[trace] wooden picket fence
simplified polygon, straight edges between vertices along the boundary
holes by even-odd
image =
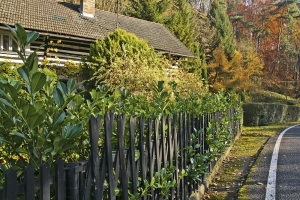
[[[210,114],[200,115],[185,114],[185,113],[169,115],[154,119],[137,118],[133,117],[126,119],[125,115],[116,115],[113,112],[105,114],[102,127],[100,121],[100,117],[91,117],[90,122],[90,132],[91,154],[89,161],[73,163],[65,163],[60,160],[56,160],[52,174],[48,164],[43,162],[38,173],[30,166],[25,169],[22,178],[22,183],[17,183],[17,174],[11,169],[7,171],[5,178],[5,185],[3,189],[0,189],[0,199],[10,200],[23,199],[27,200],[38,199],[48,200],[53,199],[59,200],[68,199],[72,200],[103,199],[108,199],[112,200],[117,199],[130,199],[130,194],[136,194],[139,187],[143,187],[144,180],[150,181],[156,172],[160,173],[162,169],[170,166],[174,166],[176,170],[172,174],[177,183],[171,190],[168,199],[179,199],[183,200],[188,199],[192,192],[196,190],[203,181],[204,175],[201,180],[195,181],[186,180],[185,177],[179,179],[179,172],[187,167],[189,161],[187,157],[186,147],[189,146],[190,137],[194,130],[204,130],[198,137],[198,143],[202,147],[196,150],[203,155],[209,148],[205,141],[206,134],[206,129],[211,120],[216,120],[220,122],[222,118],[222,114],[218,112]],[[151,188],[148,195],[142,196],[142,200],[163,199],[167,197],[161,197],[159,189]],[[240,128],[240,121],[232,121],[230,127],[230,131],[234,131],[233,138]],[[100,133],[101,132],[105,135],[103,148],[99,148],[98,144]],[[228,110],[229,116],[234,117],[234,109]],[[210,169],[213,168],[213,163],[207,163]]]

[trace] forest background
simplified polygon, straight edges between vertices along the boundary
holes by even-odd
[[[187,46],[198,58],[192,59],[179,59],[179,64],[185,71],[196,74],[200,78],[207,82],[211,91],[217,91],[223,88],[227,90],[233,89],[244,94],[250,94],[254,91],[261,90],[266,90],[298,98],[300,57],[299,50],[300,36],[299,21],[299,9],[297,1],[293,0],[280,1],[242,0],[122,0],[96,0],[96,7],[100,9],[163,24]],[[79,0],[66,0],[70,2],[80,4]]]

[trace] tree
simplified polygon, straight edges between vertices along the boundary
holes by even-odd
[[[216,28],[212,26],[211,22],[210,24],[210,19],[205,15],[201,13],[197,13],[196,22],[196,31],[198,34],[197,42],[199,43],[199,51],[203,54],[205,55],[205,59],[209,61],[211,60],[213,56],[213,52],[218,44]]]
[[[251,40],[257,51],[261,56],[262,61],[264,64],[264,85],[268,86],[266,88],[274,90],[274,88],[279,88],[275,91],[280,92],[285,91],[284,87],[294,80],[297,80],[297,71],[295,67],[297,64],[297,47],[293,45],[294,41],[294,37],[296,34],[295,23],[298,21],[299,11],[296,0],[286,1],[277,1],[279,2],[254,0],[252,1],[234,1],[235,3],[230,2],[230,8],[228,12],[234,25],[234,33],[237,41],[247,40]]]
[[[192,8],[187,0],[174,0],[172,10],[170,17],[166,22],[166,25],[171,32],[182,42],[193,52],[196,58],[184,59],[180,59],[179,64],[180,62],[180,67],[186,71],[191,73],[195,73],[199,78],[199,80],[202,78],[206,79],[205,58],[204,54],[199,51],[198,33],[196,27],[196,12]]]
[[[233,89],[240,92],[246,92],[253,89],[258,88],[261,81],[261,77],[263,70],[264,65],[261,58],[256,50],[251,43],[251,41],[240,41],[238,44],[238,50],[235,55],[231,61],[231,68],[230,66],[231,74],[231,79],[227,82],[226,87],[229,89]]]
[[[164,15],[169,8],[171,4],[171,0],[129,0],[129,1],[125,14],[134,17],[145,20],[159,23],[163,23],[165,21],[165,17]]]
[[[83,71],[88,72],[84,78],[91,81],[89,87],[93,88],[97,85],[101,84],[105,84],[113,90],[120,88],[124,88],[133,94],[151,96],[148,94],[151,90],[153,80],[163,80],[165,75],[163,68],[168,65],[168,61],[162,57],[162,55],[155,52],[154,48],[148,46],[148,43],[144,40],[138,38],[133,34],[127,32],[121,29],[118,29],[104,39],[91,45],[90,52],[87,61],[92,64],[89,65],[86,63],[84,68],[88,69]]]
[[[227,58],[221,45],[214,51],[213,58],[213,60],[209,63],[207,67],[208,73],[208,77],[209,85],[211,86],[211,90],[215,92],[221,89],[226,89],[226,81],[227,83],[229,79],[230,81],[230,72],[231,74],[230,67],[231,67],[230,63]]]
[[[212,91],[217,91],[221,89],[231,90],[232,89],[241,92],[246,92],[252,89],[257,87],[260,80],[259,76],[262,74],[263,66],[262,61],[257,52],[251,45],[251,43],[243,41],[239,43],[239,51],[236,52],[233,58],[229,62],[221,46],[217,48],[214,53],[214,58],[208,66],[209,78],[209,83],[212,87]]]
[[[226,12],[227,7],[225,2],[222,0],[214,0],[211,5],[211,7],[209,15],[212,25],[216,28],[217,32],[217,38],[223,46],[225,54],[229,60],[234,56],[235,50],[235,45],[233,39],[233,30],[232,25]]]
[[[194,20],[193,11],[191,7],[187,1],[185,0],[172,0],[174,1],[172,9],[172,14],[171,16],[166,23],[166,25],[171,32],[174,33],[177,38],[187,46],[190,50],[199,55],[199,45],[196,40],[197,36],[196,32],[195,31],[195,24]]]

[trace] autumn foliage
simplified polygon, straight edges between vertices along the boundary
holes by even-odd
[[[267,1],[255,0],[253,1],[236,1],[234,2],[228,1],[229,6],[228,13],[230,16],[234,29],[235,37],[237,41],[242,41],[250,40],[261,58],[261,62],[264,63],[264,68],[262,76],[262,87],[265,89],[272,90],[281,93],[286,93],[286,91],[291,90],[291,85],[294,94],[298,89],[299,59],[299,50],[298,45],[299,41],[299,37],[295,38],[298,29],[297,22],[298,24],[299,10],[296,1]]]
[[[260,58],[254,50],[250,48],[241,44],[241,49],[235,53],[234,57],[229,62],[221,46],[214,51],[214,58],[208,66],[209,82],[211,86],[211,91],[217,91],[221,89],[234,89],[243,92],[256,87],[259,79],[259,76],[262,72],[263,66]]]

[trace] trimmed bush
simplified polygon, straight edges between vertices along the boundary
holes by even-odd
[[[291,122],[298,121],[300,118],[300,107],[299,107],[292,105],[279,104],[265,103],[247,103],[243,105],[243,111],[244,113],[243,117],[243,121],[245,126],[261,126],[270,124],[274,124],[284,122]]]

